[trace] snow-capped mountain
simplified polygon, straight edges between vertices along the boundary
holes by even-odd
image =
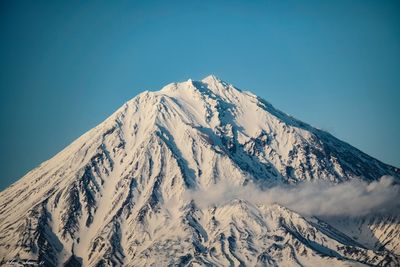
[[[34,261],[44,266],[205,266],[361,266],[400,266],[400,220],[396,215],[367,218],[326,220],[313,216],[306,216],[278,204],[260,204],[241,199],[232,199],[220,204],[203,207],[190,197],[192,192],[201,190],[207,199],[207,191],[220,183],[244,187],[251,184],[261,188],[268,188],[278,185],[318,180],[339,183],[350,180],[375,181],[388,174],[398,181],[400,170],[379,161],[325,132],[288,116],[254,94],[240,90],[214,76],[209,76],[200,81],[188,81],[170,84],[155,92],[144,92],[129,101],[103,122],[83,135],[55,156],[27,174],[0,194],[0,259],[2,263]]]

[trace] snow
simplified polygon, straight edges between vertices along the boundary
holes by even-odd
[[[328,223],[322,226],[309,218],[279,205],[252,203],[243,199],[235,199],[210,207],[203,207],[190,198],[190,192],[206,192],[219,184],[243,186],[250,182],[261,187],[320,180],[338,183],[348,180],[376,180],[385,174],[399,178],[399,170],[378,161],[328,134],[288,116],[254,94],[242,91],[211,74],[199,82],[191,80],[169,84],[158,91],[146,91],[126,103],[102,123],[83,135],[55,156],[27,174],[0,194],[0,260],[4,261],[18,257],[43,261],[52,266],[55,258],[60,266],[74,254],[86,267],[100,264],[118,266],[162,266],[170,264],[215,265],[223,266],[231,264],[294,266],[343,266],[366,263],[374,265],[398,264],[399,229],[398,218],[391,218],[391,227],[384,227],[389,218],[378,218],[366,226],[374,229],[372,235],[386,244],[384,251],[372,244],[364,232],[356,234],[360,245],[343,238],[346,232],[351,240],[356,232],[340,228],[341,224],[333,222],[341,230],[333,231]]]

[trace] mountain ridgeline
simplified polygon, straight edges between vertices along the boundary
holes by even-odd
[[[252,184],[261,190],[281,185],[294,185],[304,182],[326,181],[334,184],[357,180],[368,182],[376,181],[383,176],[392,176],[395,182],[399,181],[400,169],[385,164],[325,132],[300,121],[276,109],[266,101],[249,92],[240,90],[214,76],[209,76],[200,81],[188,81],[170,84],[155,92],[144,92],[129,101],[103,122],[83,135],[55,156],[27,174],[18,181],[0,193],[0,261],[4,264],[11,261],[23,263],[28,261],[35,262],[42,266],[354,266],[400,266],[400,221],[397,215],[382,215],[354,218],[323,218],[301,214],[279,204],[261,204],[237,198],[203,208],[190,194],[201,189],[207,199],[207,191],[221,183],[244,187]]]

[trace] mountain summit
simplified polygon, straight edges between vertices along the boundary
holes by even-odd
[[[351,221],[357,232],[343,232],[338,221],[334,226],[321,218],[304,216],[278,204],[256,204],[243,199],[236,199],[202,208],[191,196],[193,192],[204,192],[204,196],[219,183],[244,187],[251,184],[258,188],[270,188],[277,185],[295,185],[300,182],[328,181],[334,183],[349,181],[375,181],[387,174],[399,180],[400,170],[379,161],[329,134],[300,121],[276,109],[263,99],[210,75],[202,80],[172,83],[155,92],[145,91],[126,103],[102,123],[83,135],[55,156],[27,174],[0,194],[0,261],[5,262],[35,260],[44,266],[155,266],[177,265],[182,266],[301,266],[398,265],[400,249],[400,226],[398,217],[378,217]]]

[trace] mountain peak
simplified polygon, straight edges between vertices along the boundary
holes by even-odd
[[[201,80],[201,81],[205,83],[214,82],[221,82],[222,80],[215,75],[213,74],[211,74],[207,76]]]
[[[234,89],[240,91],[232,85],[222,80],[215,75],[211,74],[201,80],[194,80],[190,78],[186,81],[178,82],[171,83],[165,86],[160,91],[164,93],[173,92],[178,92],[183,90],[192,89],[199,91],[203,93],[209,90],[213,93],[217,95],[224,96],[229,89]]]
[[[160,91],[144,92],[119,109],[105,121],[81,137],[61,152],[26,175],[18,182],[0,193],[0,262],[19,259],[36,260],[46,266],[57,266],[65,263],[69,266],[115,266],[218,265],[288,265],[286,259],[293,263],[299,259],[305,262],[319,261],[328,266],[342,260],[373,264],[387,261],[399,266],[390,249],[399,247],[395,236],[392,241],[379,233],[384,248],[379,244],[379,251],[368,250],[340,233],[336,234],[331,226],[317,225],[291,210],[269,205],[260,206],[244,197],[252,190],[237,194],[230,193],[246,186],[268,187],[277,184],[294,184],[301,181],[325,180],[339,183],[348,180],[360,180],[373,181],[384,175],[400,176],[399,170],[382,163],[330,135],[290,118],[262,99],[239,90],[214,75],[210,75],[200,81],[189,80],[167,85]],[[396,224],[380,231],[400,233]]]
[[[209,85],[207,86],[213,88],[226,89],[230,87],[234,87],[232,85],[224,81],[218,77],[212,74],[211,74],[201,80],[200,82]]]

